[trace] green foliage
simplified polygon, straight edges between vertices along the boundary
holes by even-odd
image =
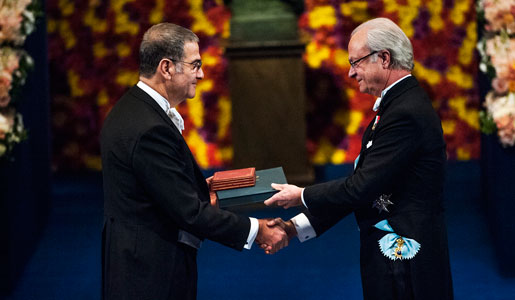
[[[484,111],[480,111],[479,113],[480,129],[482,133],[487,134],[492,134],[496,132],[497,128],[495,123],[491,115],[488,113]]]

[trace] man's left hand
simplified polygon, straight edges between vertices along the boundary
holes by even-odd
[[[206,178],[206,182],[208,186],[209,190],[210,200],[210,204],[215,207],[219,207],[219,204],[216,192],[211,189],[211,185],[213,178],[213,176],[209,176],[211,177]]]
[[[272,188],[280,191],[275,194],[270,198],[264,201],[264,204],[268,206],[275,206],[273,205],[284,207],[285,209],[296,206],[301,206],[302,204],[301,196],[304,188],[301,188],[297,186],[289,184],[278,184],[272,183]]]

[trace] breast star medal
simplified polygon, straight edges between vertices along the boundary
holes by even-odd
[[[392,194],[387,195],[385,194],[384,194],[379,197],[379,198],[375,200],[372,206],[373,208],[377,208],[379,211],[380,214],[383,211],[389,212],[389,210],[387,208],[388,205],[393,205],[394,203],[390,201]]]

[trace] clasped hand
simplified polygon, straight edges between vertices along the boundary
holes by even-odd
[[[258,220],[259,224],[259,230],[257,238],[256,236],[256,241],[265,252],[267,254],[273,254],[285,247],[288,246],[289,241],[297,234],[294,224],[290,221],[286,222],[279,218],[273,219],[262,219]]]

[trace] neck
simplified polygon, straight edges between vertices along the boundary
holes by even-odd
[[[390,85],[394,83],[405,76],[410,74],[410,72],[405,70],[397,70],[391,69],[390,68],[389,73],[385,82],[385,86],[384,86],[383,90],[390,86]]]
[[[146,84],[157,92],[167,100],[172,108],[177,106],[181,101],[174,101],[173,98],[167,91],[165,84],[165,80],[159,80],[155,74],[154,76],[150,78],[146,78],[142,76],[139,77],[139,80]]]

